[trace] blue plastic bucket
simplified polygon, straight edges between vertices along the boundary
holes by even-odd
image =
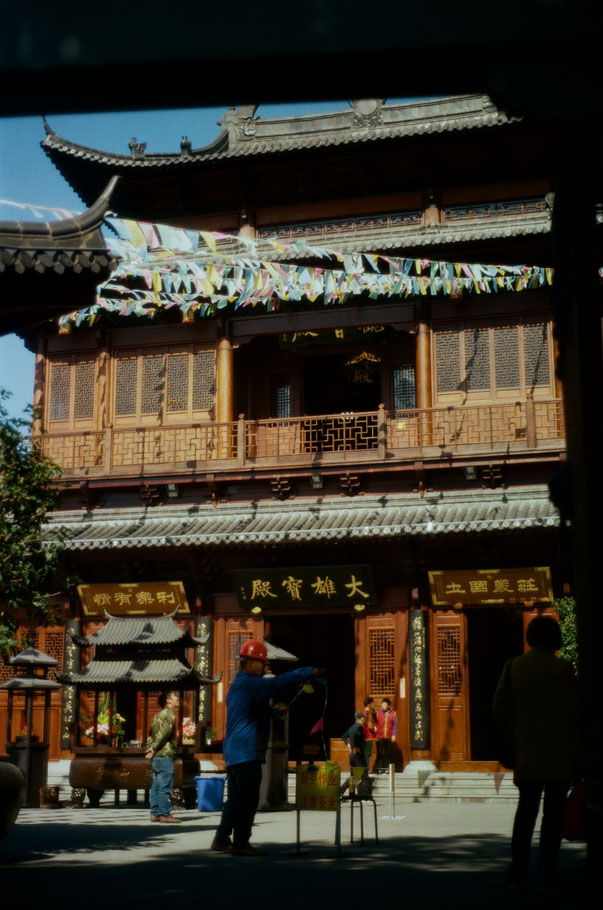
[[[197,803],[199,811],[220,811],[222,807],[225,783],[225,775],[210,774],[203,774],[196,776],[197,796]]]

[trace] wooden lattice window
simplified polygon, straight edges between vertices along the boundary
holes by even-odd
[[[49,358],[48,419],[51,424],[61,423],[69,425],[83,421],[91,422],[94,415],[94,398],[96,371],[96,361],[93,355],[68,355]]]
[[[461,692],[461,661],[460,638],[460,628],[446,628],[438,628],[437,638],[438,654],[438,695],[443,696],[459,696]]]
[[[163,355],[148,355],[141,358],[141,365],[142,369],[141,386],[141,415],[161,415],[165,384],[165,367]]]
[[[375,628],[369,630],[369,695],[373,697],[386,696],[395,697],[395,639],[393,626],[388,628]]]
[[[169,413],[175,413],[186,412],[188,408],[189,382],[189,358],[187,353],[173,354],[167,358],[167,371],[166,380],[167,384],[166,397],[166,411]]]
[[[15,675],[15,671],[13,667],[9,664],[9,658],[4,656],[5,655],[0,655],[0,683],[6,681],[11,678]]]
[[[464,346],[465,352],[464,362],[466,387],[468,391],[479,391],[491,389],[490,365],[489,334],[488,328],[472,328],[465,330]]]
[[[215,359],[214,350],[208,351],[199,351],[194,354],[193,359],[193,410],[208,410],[213,407],[215,384]]]
[[[291,416],[291,385],[289,373],[280,373],[271,375],[270,384],[270,416],[274,418],[287,418]]]
[[[549,343],[547,324],[542,323],[525,324],[523,328],[524,341],[525,381],[527,389],[537,386],[546,386],[550,384]]]
[[[228,676],[227,683],[229,687],[239,670],[239,655],[242,645],[247,641],[251,639],[251,632],[238,630],[233,630],[227,632],[227,646],[228,644],[227,658]]]
[[[481,398],[507,398],[514,393],[524,397],[534,386],[546,390],[551,384],[549,324],[545,322],[534,322],[519,317],[512,324],[492,321],[476,326],[459,325],[454,329],[436,329],[435,334],[435,375],[437,394],[445,396],[444,400],[450,400],[449,392]]]
[[[395,411],[413,409],[416,407],[416,393],[415,370],[414,365],[408,364],[404,364],[394,368],[393,373],[393,389],[394,407]]]
[[[519,326],[495,326],[494,331],[494,349],[496,384],[497,389],[513,388],[520,388],[519,330]]]
[[[145,421],[171,417],[178,420],[204,419],[214,404],[215,380],[215,354],[213,350],[200,351],[189,345],[166,350],[146,349],[120,352],[115,357],[114,380],[114,407],[116,419],[124,418]]]
[[[63,627],[54,627],[42,628],[29,625],[21,625],[16,632],[20,650],[26,644],[41,651],[51,657],[57,660],[57,667],[49,669],[48,678],[54,679],[57,673],[62,673],[64,664],[64,653],[65,631]],[[0,660],[0,683],[15,676],[15,670],[8,662],[8,658]]]
[[[136,414],[137,391],[137,380],[138,362],[136,356],[119,356],[116,361],[115,370],[115,416],[132,416]]]
[[[436,336],[436,371],[438,392],[455,392],[459,390],[461,381],[460,340],[460,335],[458,331],[437,331]]]

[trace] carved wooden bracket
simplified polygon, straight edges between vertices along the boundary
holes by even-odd
[[[156,485],[152,485],[142,484],[140,490],[140,495],[144,504],[151,507],[159,505],[164,501],[165,495],[164,487]]]
[[[489,465],[481,468],[482,482],[483,480],[482,487],[492,489],[506,486],[504,475],[504,468],[501,466]]]
[[[361,491],[361,482],[359,476],[347,473],[340,476],[339,481],[342,495],[353,496],[358,495]]]
[[[270,488],[274,497],[280,500],[285,500],[295,495],[295,492],[292,486],[289,478],[279,477],[270,479]]]

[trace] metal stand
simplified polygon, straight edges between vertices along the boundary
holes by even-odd
[[[375,843],[379,843],[378,829],[377,810],[375,799],[372,797],[361,798],[357,796],[350,796],[347,801],[350,803],[350,841],[354,843],[354,806],[358,804],[360,813],[360,843],[364,847],[364,835],[363,812],[363,802],[369,802],[373,804],[375,833]]]
[[[336,810],[335,835],[334,846],[337,846],[337,854],[341,856],[341,812],[340,808]],[[301,810],[297,807],[296,812],[296,849],[293,855],[300,856],[308,851],[301,851],[300,822]]]
[[[389,782],[390,804],[390,815],[386,816],[381,816],[382,820],[402,819],[406,816],[396,816],[395,807],[395,764],[389,764]]]

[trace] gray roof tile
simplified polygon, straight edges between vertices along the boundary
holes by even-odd
[[[93,513],[69,512],[54,513],[47,524],[45,532],[49,540],[60,526],[65,532],[67,549],[77,551],[118,548],[168,547],[190,547],[204,545],[237,546],[265,542],[341,540],[363,538],[380,539],[408,536],[513,530],[534,527],[556,527],[559,522],[557,511],[550,502],[546,487],[522,487],[502,490],[478,490],[424,495],[423,499],[417,494],[399,494],[381,497],[363,495],[353,499],[343,498],[298,499],[280,503],[228,503],[217,507],[162,506],[150,513],[145,509],[97,509]]]
[[[83,670],[75,672],[69,676],[68,682],[81,685],[109,684],[128,683],[134,684],[149,683],[172,683],[181,681],[191,675],[191,670],[176,658],[168,658],[129,660],[93,660]]]
[[[118,645],[153,645],[173,643],[182,640],[187,634],[173,620],[170,616],[127,616],[123,617],[110,617],[109,622],[93,635],[77,639],[80,643],[88,646],[95,645],[113,646]]]

